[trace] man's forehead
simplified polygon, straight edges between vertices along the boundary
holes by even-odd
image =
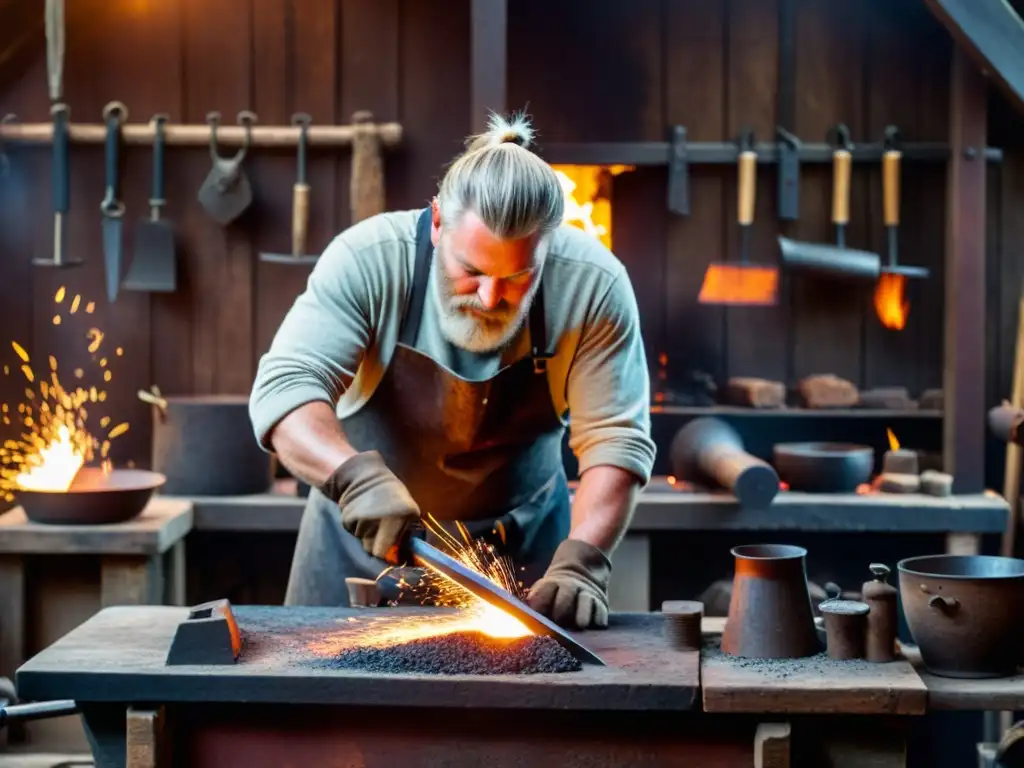
[[[451,255],[464,264],[485,273],[494,271],[504,274],[510,274],[532,268],[540,239],[538,233],[523,238],[505,239],[497,238],[474,212],[467,211],[460,217],[456,226],[448,232],[448,244]]]

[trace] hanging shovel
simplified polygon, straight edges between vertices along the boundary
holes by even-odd
[[[170,221],[161,218],[160,210],[166,203],[164,196],[164,125],[168,119],[168,115],[155,115],[152,121],[154,128],[152,190],[150,200],[150,217],[136,222],[135,237],[132,262],[122,287],[127,290],[151,292],[172,292],[176,290],[176,250],[173,226]]]
[[[102,228],[107,295],[110,304],[116,301],[121,278],[122,250],[122,232],[124,205],[117,197],[118,167],[118,150],[121,123],[127,119],[128,111],[124,104],[115,101],[107,104],[102,112],[107,126],[105,154],[105,195],[101,204]]]
[[[847,126],[840,124],[829,133],[833,147],[833,183],[832,222],[835,228],[836,241],[834,245],[801,242],[779,236],[780,258],[787,271],[831,278],[878,279],[881,261],[879,255],[868,251],[848,248],[846,242],[846,231],[849,221],[851,171],[853,147]]]
[[[297,154],[297,175],[293,187],[292,226],[292,254],[268,253],[260,253],[260,258],[263,262],[297,265],[306,265],[315,264],[319,257],[315,254],[305,254],[308,230],[310,189],[307,179],[307,135],[311,117],[307,114],[300,113],[293,115],[291,123],[300,127]]]
[[[256,119],[256,115],[248,111],[239,112],[237,119],[245,128],[244,144],[233,157],[225,159],[219,156],[216,133],[220,117],[219,112],[212,112],[207,115],[207,122],[211,128],[210,150],[213,166],[198,192],[198,200],[206,212],[223,227],[232,222],[246,210],[252,201],[252,192],[250,183],[241,166],[251,143],[251,128]]]

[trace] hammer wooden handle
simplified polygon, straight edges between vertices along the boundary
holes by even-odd
[[[836,150],[833,155],[833,195],[832,222],[837,225],[847,225],[849,221],[850,186],[851,176],[852,154],[847,150]]]
[[[895,226],[899,224],[900,166],[901,152],[897,150],[887,150],[883,156],[883,181],[884,203],[884,222],[886,226]]]
[[[292,255],[296,257],[305,256],[308,225],[310,188],[308,184],[302,183],[296,183],[293,187],[292,249]]]
[[[757,156],[755,152],[750,150],[745,150],[740,153],[738,161],[738,225],[745,226],[752,224],[754,216],[756,189],[756,168]]]

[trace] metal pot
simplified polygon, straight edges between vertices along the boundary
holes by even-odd
[[[271,455],[261,449],[254,436],[248,409],[248,397],[232,395],[185,396],[164,397],[156,393],[140,391],[138,397],[153,406],[153,429],[152,460],[153,468],[167,477],[162,494],[181,496],[203,496],[248,495],[268,492],[273,482],[273,460]]]
[[[935,675],[958,678],[988,678],[1014,675],[1021,657],[1020,639],[1024,630],[1024,560],[1004,557],[972,555],[936,555],[903,559],[898,563],[900,596],[907,623],[927,668]]]
[[[869,446],[845,443],[820,442],[779,443],[773,447],[773,463],[781,479],[789,486],[790,490],[823,493],[853,492],[857,486],[870,480],[874,468],[875,450]]]
[[[731,551],[735,559],[735,571],[727,621],[721,643],[722,650],[731,655],[754,658],[796,658],[814,655],[821,650],[815,625],[805,570],[806,549],[797,546],[773,544],[735,546]]]

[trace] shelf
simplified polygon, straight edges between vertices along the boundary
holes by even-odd
[[[713,406],[705,407],[691,406],[651,405],[651,413],[674,416],[731,416],[739,417],[784,418],[794,417],[805,418],[874,419],[882,420],[914,418],[921,419],[941,419],[944,412],[936,410],[843,409],[816,409],[798,408],[760,409],[738,406]]]
[[[538,146],[537,153],[551,164],[580,165],[619,165],[652,166],[668,165],[672,154],[672,144],[667,141],[657,142],[602,142],[554,143]],[[718,165],[736,163],[739,150],[738,144],[730,142],[686,142],[681,145],[685,154],[685,163],[690,165],[705,164]],[[903,160],[913,162],[942,162],[949,159],[950,153],[948,144],[936,142],[908,142],[901,146]],[[801,143],[798,157],[801,163],[823,164],[832,162],[834,149],[830,144],[822,143]],[[853,162],[881,162],[883,147],[881,143],[855,144],[851,152]],[[774,142],[758,142],[755,146],[758,164],[775,164],[778,160],[778,144]],[[986,159],[992,162],[1001,162],[1003,153],[1000,148],[985,148]]]

